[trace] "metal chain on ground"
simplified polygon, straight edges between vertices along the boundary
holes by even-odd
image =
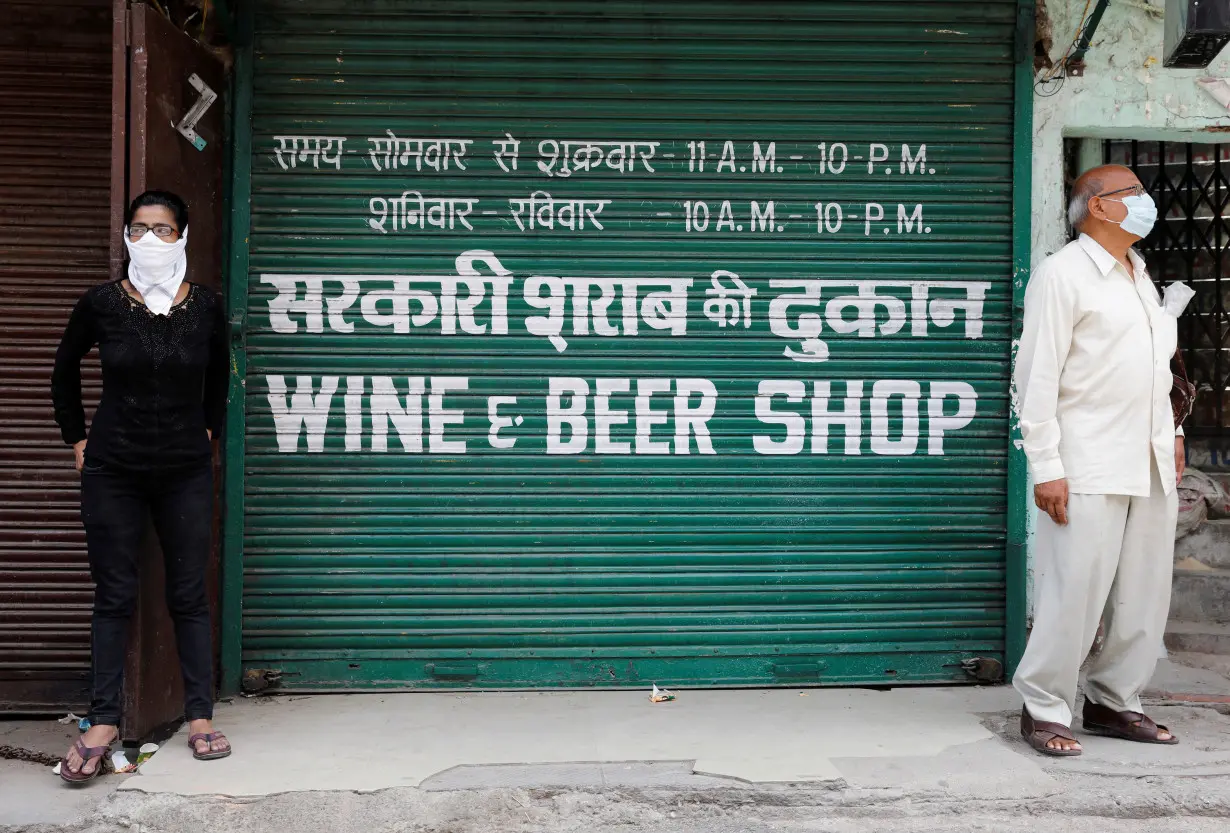
[[[58,756],[9,745],[0,745],[0,759],[24,761],[52,767],[61,760]]]

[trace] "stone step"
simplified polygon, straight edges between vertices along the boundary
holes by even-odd
[[[1172,619],[1167,625],[1165,636],[1165,644],[1170,651],[1188,653],[1230,656],[1230,625],[1199,622],[1191,622]]]
[[[1177,541],[1175,549],[1175,558],[1178,562],[1190,557],[1210,567],[1222,569],[1230,569],[1230,520],[1215,520],[1207,522],[1194,532]]]
[[[1230,569],[1213,569],[1207,570],[1175,569],[1174,574],[1170,613],[1171,618],[1181,621],[1201,623],[1217,623],[1230,624]]]

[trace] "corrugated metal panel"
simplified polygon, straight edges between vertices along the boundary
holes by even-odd
[[[962,658],[1003,657],[1015,2],[697,2],[261,2],[256,13],[248,347],[243,643],[244,666],[294,671],[293,687],[713,684],[918,682],[962,679]],[[648,326],[672,306],[609,304],[610,335],[581,333],[570,295],[562,333],[551,327],[548,283],[534,276],[689,281],[685,334]],[[476,319],[488,332],[470,335],[449,313],[439,276],[457,275],[467,251],[482,276],[509,271],[507,334],[496,334],[489,294]],[[660,142],[645,164],[546,176],[550,141]],[[548,379],[585,378],[588,437],[582,454],[548,454]],[[559,199],[608,200],[596,229],[520,229],[509,202],[542,190]],[[403,191],[476,201],[465,225],[392,228],[379,215]],[[378,170],[368,152],[389,131],[402,138],[470,140],[460,168],[403,157],[397,170]],[[863,381],[858,440],[848,447],[838,426],[826,446],[810,416],[815,384],[829,382],[837,411],[852,380]],[[703,393],[675,402],[681,379],[711,380],[717,395],[708,428],[715,454],[673,441],[678,411],[705,407]],[[598,379],[631,380],[608,408],[629,413],[611,437],[647,453],[600,453],[596,445]],[[751,326],[718,326],[714,271],[733,271],[752,289]],[[860,292],[859,281],[878,281],[877,329],[860,332],[823,303]],[[432,291],[437,314],[395,322],[397,292]],[[821,280],[823,304],[783,309],[784,280]],[[284,152],[297,136],[345,138],[339,159]],[[824,314],[823,345],[782,337]],[[503,396],[496,416],[521,417],[492,441],[489,397]],[[986,291],[981,318],[944,305]],[[494,157],[506,135],[520,141],[517,169]],[[667,380],[655,397],[634,401],[642,379]],[[789,437],[788,418],[804,430],[786,454],[768,453]],[[664,412],[665,424],[636,426],[638,408]],[[399,425],[372,413],[391,406],[407,411]],[[444,377],[463,377],[466,389],[443,395]],[[441,408],[464,409],[464,423],[445,424]],[[902,145],[912,161],[925,142],[926,162],[909,173]],[[390,275],[436,277],[397,285]],[[465,439],[464,454],[437,444]],[[787,399],[801,385],[807,402]]]
[[[49,386],[55,348],[73,305],[84,289],[108,277],[111,83],[109,1],[59,0],[55,2],[5,2],[0,9],[0,253],[0,520],[0,710],[47,710],[84,705],[89,665],[89,615],[92,593],[79,514],[79,478],[53,420]],[[101,386],[96,367],[86,367],[86,397],[95,401]]]

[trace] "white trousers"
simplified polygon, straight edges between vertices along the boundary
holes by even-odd
[[[1154,671],[1169,612],[1178,503],[1177,489],[1166,496],[1155,468],[1149,498],[1093,494],[1070,494],[1067,526],[1058,526],[1044,513],[1039,514],[1036,538],[1035,622],[1013,683],[1034,719],[1072,726],[1080,667],[1094,643],[1100,621],[1105,621],[1104,646],[1089,668],[1086,684],[1086,699],[1118,711],[1142,711],[1140,696]]]

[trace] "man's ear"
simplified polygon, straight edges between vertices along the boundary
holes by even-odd
[[[1108,220],[1105,208],[1100,197],[1095,196],[1091,196],[1087,203],[1087,209],[1089,216],[1104,221]]]

